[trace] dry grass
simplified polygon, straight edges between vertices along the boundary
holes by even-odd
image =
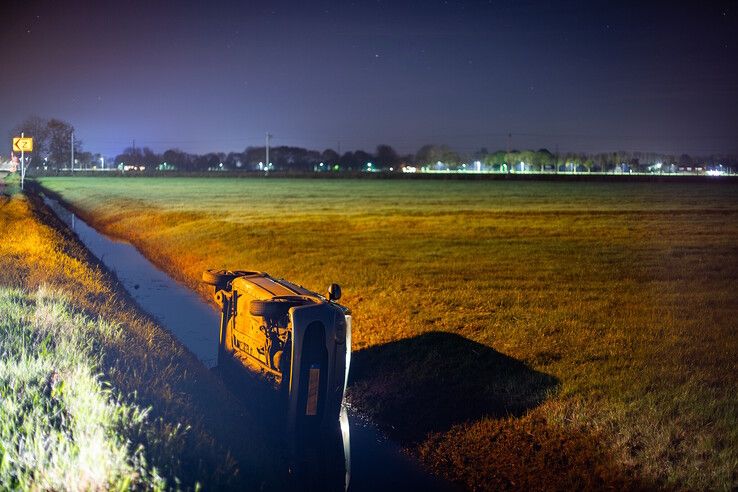
[[[84,350],[72,355],[83,359],[92,375],[102,374],[101,387],[125,408],[148,409],[146,414],[136,414],[111,437],[128,442],[129,460],[146,464],[165,480],[168,488],[194,489],[198,484],[215,489],[241,489],[247,484],[256,489],[263,485],[279,488],[281,481],[282,457],[267,445],[269,428],[259,428],[240,403],[229,394],[220,382],[164,330],[137,311],[111,278],[64,229],[54,227],[57,222],[35,198],[27,199],[21,195],[7,196],[11,189],[5,189],[6,195],[0,195],[0,287],[14,289],[8,292],[52,292],[69,319],[90,319],[75,325],[85,340],[94,346],[93,356],[86,358]],[[124,487],[129,476],[130,485],[152,487],[156,482],[147,482],[144,476],[123,473],[120,479],[111,479],[111,484]],[[1,487],[61,488],[42,481],[32,473],[26,482],[4,483]],[[83,454],[105,446],[105,442],[94,441],[95,446],[79,442],[78,450]],[[73,455],[65,456],[61,451],[48,458],[62,463],[76,459]],[[91,382],[79,396],[84,401],[98,398],[90,389]],[[100,324],[116,328],[106,332],[91,330]],[[4,467],[12,456],[0,450]],[[252,436],[254,440],[247,440],[233,428]],[[95,453],[90,459],[103,460],[104,455]],[[62,336],[62,331],[54,329],[50,336]],[[111,419],[121,412],[111,411]]]
[[[730,489],[738,486],[737,368],[738,195],[735,185],[701,184],[570,183],[308,180],[106,179],[43,178],[42,185],[58,193],[86,219],[108,233],[130,240],[168,271],[194,287],[203,268],[244,268],[265,270],[319,290],[336,280],[344,289],[344,301],[355,313],[351,403],[373,416],[439,472],[471,488],[670,487],[694,489]]]

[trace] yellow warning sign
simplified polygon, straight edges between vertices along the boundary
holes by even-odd
[[[33,137],[13,137],[13,152],[33,152]]]

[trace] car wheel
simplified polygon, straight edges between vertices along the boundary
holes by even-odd
[[[268,318],[279,318],[287,314],[290,308],[304,304],[308,302],[300,298],[288,298],[275,298],[267,300],[252,300],[249,305],[249,313],[253,316]]]
[[[244,271],[216,270],[205,270],[202,275],[202,283],[219,287],[225,286],[229,282],[238,277],[257,273],[258,272]]]

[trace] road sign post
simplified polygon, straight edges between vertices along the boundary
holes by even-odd
[[[25,156],[24,158],[25,150],[25,145],[20,147],[21,149],[21,190],[24,190],[25,166]],[[24,133],[20,134],[23,138],[24,134]]]

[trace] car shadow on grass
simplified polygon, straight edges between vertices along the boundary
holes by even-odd
[[[430,332],[414,337],[400,340],[354,352],[352,356],[350,379],[350,399],[351,405],[368,414],[392,436],[407,442],[419,442],[430,432],[444,432],[456,424],[478,420],[483,417],[519,416],[543,402],[558,387],[559,381],[555,377],[532,369],[524,363],[486,346],[456,334],[445,332]]]

